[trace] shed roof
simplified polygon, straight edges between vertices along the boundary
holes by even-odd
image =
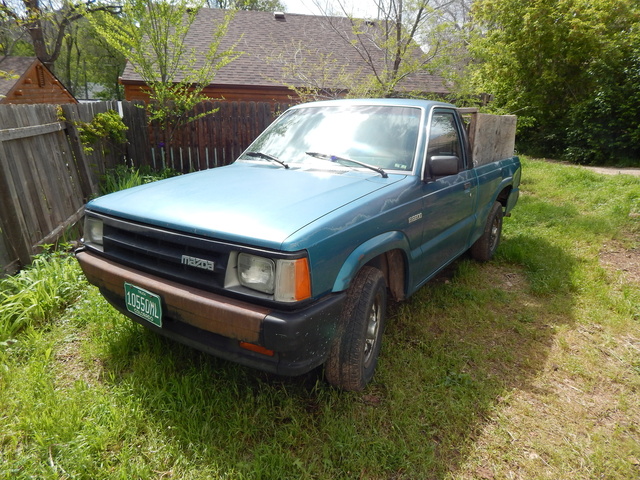
[[[0,60],[0,70],[8,74],[7,76],[4,75],[0,76],[0,95],[6,96],[15,85],[19,78],[37,61],[37,57],[5,57]]]
[[[43,63],[35,57],[17,57],[0,57],[0,71],[5,73],[0,78],[0,103],[17,103],[26,104],[49,103],[53,104],[72,103],[78,103],[75,98]]]
[[[227,49],[236,44],[235,50],[244,53],[235,60],[218,71],[212,85],[236,85],[270,87],[286,85],[307,86],[296,74],[285,79],[283,65],[297,64],[298,73],[310,76],[309,70],[316,69],[315,76],[321,70],[323,88],[346,88],[339,83],[345,74],[364,76],[371,72],[358,52],[345,38],[354,38],[350,19],[345,17],[332,17],[292,14],[276,15],[270,12],[252,11],[237,11],[220,46],[220,50]],[[227,12],[223,10],[202,8],[199,13],[186,39],[187,46],[202,52],[206,51],[212,41],[214,33]],[[442,77],[417,72],[403,81],[402,87],[407,90],[418,90],[424,92],[448,93]],[[121,78],[124,83],[141,82],[142,78],[136,72],[129,61]],[[382,54],[364,34],[361,39],[368,43],[370,52],[379,52],[378,64],[383,62]],[[376,23],[368,23],[366,28],[377,29]],[[423,54],[416,47],[415,54]]]

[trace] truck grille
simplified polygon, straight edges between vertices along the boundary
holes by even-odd
[[[228,261],[232,246],[224,243],[172,231],[103,216],[104,224],[103,244],[105,256],[122,264],[188,285],[212,291],[223,289]]]

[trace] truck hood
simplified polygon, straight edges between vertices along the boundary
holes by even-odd
[[[329,213],[362,197],[399,181],[405,175],[390,175],[386,179],[373,172],[353,171],[326,171],[291,169],[265,164],[238,162],[231,165],[172,178],[106,195],[88,203],[87,210],[165,228],[218,239],[278,249],[286,239],[300,229]]]

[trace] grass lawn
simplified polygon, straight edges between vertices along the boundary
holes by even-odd
[[[158,337],[116,313],[82,278],[74,261],[56,255],[56,275],[65,278],[65,288],[36,292],[25,301],[18,297],[33,281],[0,283],[0,372],[0,479],[515,479],[640,479],[640,179],[628,175],[604,176],[575,167],[524,159],[522,195],[512,217],[505,220],[503,241],[493,262],[481,264],[464,257],[405,303],[391,306],[378,372],[366,392],[342,393],[325,384],[320,370],[298,378],[277,377],[222,361]],[[16,311],[19,301],[51,305],[21,318]]]

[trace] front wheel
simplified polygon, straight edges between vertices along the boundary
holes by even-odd
[[[347,299],[340,319],[338,335],[330,351],[328,359],[325,365],[325,376],[328,382],[344,390],[356,391],[363,390],[372,378],[374,374],[381,345],[381,340],[385,322],[387,303],[387,288],[385,279],[379,269],[365,266],[357,275],[347,294]]]
[[[484,231],[481,237],[471,246],[470,251],[473,258],[480,261],[487,261],[492,258],[500,242],[502,226],[504,214],[502,204],[496,201],[493,206],[488,216]]]

